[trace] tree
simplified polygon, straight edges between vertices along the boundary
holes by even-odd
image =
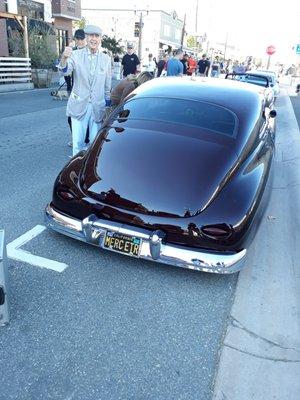
[[[44,68],[49,69],[53,67],[55,59],[57,58],[56,51],[56,37],[51,33],[50,29],[33,28],[29,30],[29,53],[31,60],[31,64],[33,68],[37,68],[42,69]]]
[[[84,29],[86,25],[86,20],[83,16],[81,19],[82,20],[77,21],[73,21],[73,28],[77,30],[78,29]]]
[[[187,39],[187,46],[191,48],[196,48],[198,46],[196,37],[194,36],[189,36]]]
[[[124,54],[124,48],[120,44],[121,39],[117,40],[106,35],[103,35],[102,40],[102,47],[106,49],[112,54]]]

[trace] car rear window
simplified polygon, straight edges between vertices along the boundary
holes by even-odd
[[[268,83],[269,81],[270,83],[270,77],[254,75],[248,74],[250,75],[237,75],[233,78],[236,80],[242,81],[248,83],[254,84],[259,86],[266,87]]]
[[[197,128],[201,128],[232,137],[235,136],[237,122],[237,118],[233,112],[221,106],[206,102],[182,99],[174,98],[141,98],[137,99],[133,99],[124,105],[124,109],[119,113],[118,117],[119,123],[128,119],[150,120],[157,121],[169,122],[173,124],[180,124]]]

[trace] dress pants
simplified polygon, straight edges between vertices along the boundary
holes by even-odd
[[[73,156],[77,154],[80,151],[86,149],[88,145],[85,142],[87,128],[89,128],[89,138],[90,144],[93,142],[101,126],[100,122],[98,123],[94,121],[92,114],[92,105],[93,104],[89,103],[86,113],[83,119],[79,120],[72,117],[72,130],[73,152]]]

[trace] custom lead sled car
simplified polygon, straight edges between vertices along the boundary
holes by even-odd
[[[270,189],[271,166],[274,153],[274,119],[276,112],[266,107],[266,99],[258,86],[228,80],[197,78],[158,78],[144,84],[133,92],[106,120],[94,142],[86,152],[81,152],[71,159],[58,176],[54,185],[52,202],[46,207],[46,224],[55,231],[111,251],[158,262],[207,272],[230,273],[238,271],[243,267],[248,247],[266,206]]]

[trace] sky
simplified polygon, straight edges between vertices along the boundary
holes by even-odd
[[[300,56],[296,56],[291,48],[300,42],[300,0],[286,0],[278,2],[274,0],[253,0],[245,2],[239,0],[190,0],[186,3],[182,0],[114,0],[112,7],[112,2],[107,0],[82,0],[82,8],[139,8],[158,9],[169,12],[175,10],[179,18],[183,20],[185,13],[188,33],[195,34],[197,1],[198,1],[197,35],[202,35],[206,33],[209,42],[225,43],[227,36],[227,44],[238,47],[242,55],[251,55],[255,57],[266,58],[266,47],[273,44],[277,50],[272,58],[283,61],[290,57],[291,62],[300,61]]]

